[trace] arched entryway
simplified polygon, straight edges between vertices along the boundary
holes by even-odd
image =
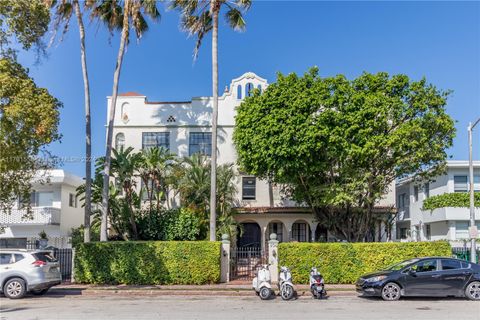
[[[328,229],[318,224],[315,231],[315,241],[320,242],[327,242],[328,238]]]
[[[243,231],[238,237],[237,240],[237,247],[261,247],[261,229],[259,225],[257,223],[253,222],[244,222],[246,223],[241,223],[241,224]]]
[[[268,225],[267,230],[266,241],[268,242],[269,239],[271,234],[274,233],[277,235],[277,239],[280,243],[281,242],[285,241],[286,236],[285,238],[284,224],[280,221],[274,220],[276,221],[271,221]]]
[[[310,235],[311,235],[310,231],[310,227],[308,223],[306,221],[302,220],[298,220],[293,223],[291,233],[291,239],[292,241],[301,242],[310,242]]]

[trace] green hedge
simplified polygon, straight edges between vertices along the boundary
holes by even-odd
[[[158,241],[127,241],[125,242],[93,242],[79,245],[76,249],[74,268],[75,281],[82,283],[99,284],[199,284],[216,283],[220,281],[220,274],[221,242],[195,241],[170,241],[166,242]]]
[[[287,266],[291,269],[293,280],[297,283],[308,283],[309,273],[311,266],[317,266],[324,277],[326,283],[353,283],[363,274],[379,270],[393,264],[413,257],[436,256],[451,256],[452,252],[449,243],[445,241],[440,241],[436,242],[384,243],[280,243],[278,252],[279,256],[279,266]]]
[[[428,199],[424,200],[422,210],[428,210],[433,211],[434,209],[446,207],[461,207],[468,208],[470,205],[470,194],[466,192],[457,192],[455,193],[447,193],[430,197]],[[476,192],[474,195],[474,206],[478,208],[480,207],[480,193]]]

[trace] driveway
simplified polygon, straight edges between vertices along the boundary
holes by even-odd
[[[262,301],[256,297],[198,297],[178,296],[172,297],[164,296],[156,297],[114,296],[90,296],[49,295],[42,297],[29,297],[19,300],[10,300],[0,297],[0,320],[55,320],[79,319],[83,320],[124,319],[146,320],[157,319],[226,319],[230,320],[239,319],[289,319],[326,319],[330,320],[349,319],[366,319],[370,320],[399,319],[418,320],[433,319],[439,320],[443,319],[480,320],[480,303],[458,299],[403,299],[397,302],[386,302],[376,299],[361,298],[353,296],[333,296],[326,300],[317,301],[305,298],[286,302],[278,298],[268,301]]]

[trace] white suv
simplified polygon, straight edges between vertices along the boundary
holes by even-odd
[[[32,251],[17,249],[7,250],[9,249],[0,249],[0,291],[7,297],[13,299],[21,298],[28,292],[38,295],[45,294],[51,287],[61,283],[61,276],[59,264],[50,251],[44,251],[40,250]]]

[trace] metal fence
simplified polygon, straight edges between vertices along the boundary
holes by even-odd
[[[456,258],[461,259],[466,261],[470,261],[470,250],[469,248],[461,247],[453,247],[452,249],[452,253]],[[477,248],[476,253],[477,263],[479,263],[480,249],[480,248]]]
[[[62,281],[65,282],[71,282],[72,278],[73,258],[73,250],[71,249],[55,249],[53,250],[55,258],[58,260],[60,266],[60,270],[62,275]]]
[[[230,274],[231,280],[251,280],[255,276],[256,272],[261,266],[264,263],[268,260],[265,252],[259,247],[239,247],[237,248],[232,248],[231,257]]]

